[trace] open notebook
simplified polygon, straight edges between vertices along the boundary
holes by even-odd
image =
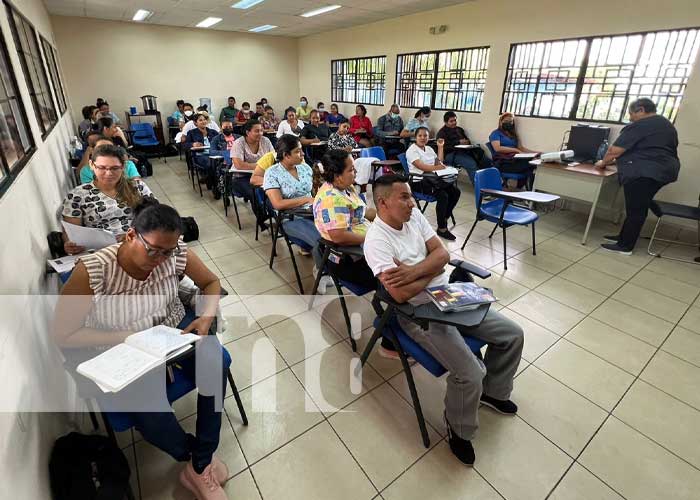
[[[117,392],[167,360],[189,349],[191,344],[202,338],[194,333],[182,334],[181,330],[160,325],[134,334],[127,337],[124,343],[115,346],[93,358],[78,365],[77,372],[92,380],[105,392]]]

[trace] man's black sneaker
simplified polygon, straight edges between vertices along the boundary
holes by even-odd
[[[444,420],[446,425],[448,436],[448,443],[453,454],[464,464],[471,467],[475,461],[475,453],[471,441],[462,439],[454,433],[444,413]]]
[[[454,241],[456,240],[456,236],[446,229],[447,230],[443,231],[438,230],[437,233],[438,236],[445,239],[450,241]]]
[[[481,399],[481,403],[493,409],[502,414],[507,415],[515,415],[518,409],[516,404],[509,400],[499,400],[488,396],[482,393]]]
[[[628,250],[621,247],[616,243],[612,244],[601,244],[601,248],[609,252],[617,253],[618,254],[628,256],[632,255],[632,250]]]
[[[619,235],[606,235],[602,238],[606,241],[612,243],[618,243],[619,239]]]

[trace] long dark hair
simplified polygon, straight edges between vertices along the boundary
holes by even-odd
[[[295,149],[300,146],[300,141],[298,137],[294,135],[288,134],[283,134],[277,141],[275,146],[276,154],[276,158],[278,162],[282,161],[285,155],[290,154]]]
[[[323,168],[322,178],[326,181],[332,184],[336,177],[343,175],[346,165],[346,160],[349,155],[350,154],[346,151],[338,149],[339,150],[329,150],[323,157],[321,161]]]

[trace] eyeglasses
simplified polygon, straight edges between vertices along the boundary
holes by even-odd
[[[171,249],[166,250],[154,248],[148,244],[142,236],[138,233],[136,233],[140,241],[144,246],[146,250],[147,255],[151,258],[155,258],[160,256],[168,258],[174,255],[177,256],[181,254],[181,250],[179,246]]]
[[[123,170],[124,167],[122,166],[109,167],[95,164],[93,164],[94,168],[102,172],[117,172]]]

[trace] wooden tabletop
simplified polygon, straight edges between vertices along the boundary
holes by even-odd
[[[390,166],[399,164],[402,163],[398,160],[379,160],[372,162],[372,165]]]
[[[597,168],[591,163],[581,163],[575,166],[553,162],[543,162],[538,165],[538,168],[546,168],[578,173],[599,177],[608,177],[617,174],[617,168],[613,165],[608,166],[604,169]]]

